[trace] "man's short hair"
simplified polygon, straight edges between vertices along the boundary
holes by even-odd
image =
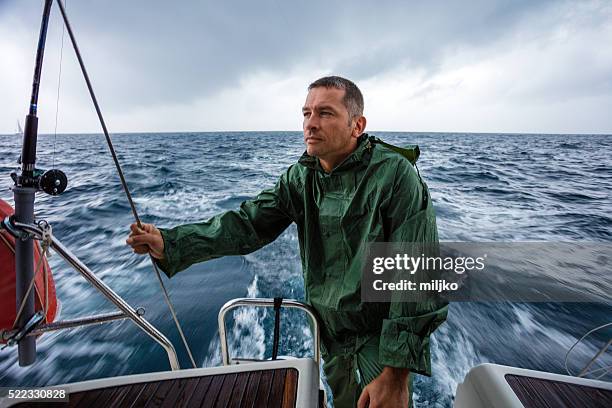
[[[314,88],[320,87],[341,89],[345,91],[345,94],[343,98],[343,102],[349,114],[349,121],[355,117],[359,117],[363,115],[364,105],[363,95],[355,83],[345,78],[337,76],[326,76],[315,81],[309,85],[308,90],[309,91]]]

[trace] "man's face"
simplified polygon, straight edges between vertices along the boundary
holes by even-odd
[[[345,91],[341,89],[320,87],[309,90],[303,110],[303,130],[307,153],[312,156],[316,156],[322,161],[336,162],[336,158],[343,158],[353,150],[355,145],[353,138],[354,128],[349,122],[349,115],[346,107],[342,101]]]

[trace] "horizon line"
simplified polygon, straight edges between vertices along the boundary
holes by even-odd
[[[422,134],[466,134],[489,135],[560,135],[583,136],[612,136],[612,133],[599,132],[595,133],[589,132],[572,133],[546,132],[501,132],[467,131],[420,131],[374,130],[370,132],[363,132],[373,134],[380,133],[384,133],[388,134],[393,133]],[[302,130],[213,130],[211,131],[130,131],[126,132],[122,131],[113,132],[109,132],[109,135],[131,135],[154,134],[196,134],[241,133],[302,133]],[[51,136],[60,135],[71,136],[94,135],[102,135],[105,133],[101,132],[71,132],[45,133],[47,132],[38,133],[38,136]],[[17,136],[20,134],[14,133],[0,133],[0,136]]]

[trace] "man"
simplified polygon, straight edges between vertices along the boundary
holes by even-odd
[[[169,277],[195,263],[222,256],[249,253],[273,241],[294,221],[297,225],[307,301],[317,311],[322,324],[322,349],[327,380],[332,390],[335,407],[406,407],[410,404],[412,373],[430,375],[429,336],[446,318],[447,306],[442,302],[417,302],[365,303],[361,301],[361,256],[368,242],[437,242],[435,216],[427,190],[412,164],[394,149],[365,134],[366,119],[363,115],[363,97],[356,85],[347,79],[334,76],[319,79],[310,85],[303,111],[303,131],[307,152],[282,175],[274,188],[262,192],[255,199],[243,202],[238,211],[229,211],[204,222],[159,230],[151,225],[144,225],[144,232],[133,225],[128,242],[138,254],[151,253]]]

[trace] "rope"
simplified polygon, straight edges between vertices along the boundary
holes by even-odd
[[[612,366],[608,366],[606,367],[601,368],[603,369],[595,370],[591,371],[591,373],[597,371],[604,370],[604,372],[594,379],[599,380],[603,377],[609,372],[610,372],[610,369],[612,369]]]
[[[90,80],[69,22],[62,1],[57,1],[58,5],[80,66],[104,134],[124,191],[126,195],[138,227],[142,229],[142,225],[129,190],[121,167],[116,154],[98,103]],[[152,257],[150,256],[154,269],[163,292],[166,303],[171,312],[175,324],[194,368],[198,368],[196,364],[191,351],[179,322],[165,286],[162,280],[161,275]]]
[[[612,366],[605,366],[603,367],[602,367],[585,372],[583,376],[582,377],[586,378],[587,375],[593,374],[597,372],[602,372],[603,370],[603,373],[597,377],[591,379],[593,379],[598,380],[606,375],[612,368]]]
[[[48,299],[49,301],[48,292],[48,271],[44,262],[45,256],[50,256],[49,251],[48,251],[51,241],[51,227],[48,223],[44,222],[45,227],[43,229],[43,243],[42,250],[39,248],[40,257],[34,271],[34,275],[30,283],[27,291],[21,303],[14,322],[13,327],[14,329],[24,309],[26,300],[34,285],[36,275],[42,264],[45,293],[44,302],[40,302],[43,304],[45,320],[47,323]],[[15,250],[13,246],[1,232],[0,234],[0,238],[13,254],[15,254]],[[37,245],[36,241],[34,244]]]
[[[44,303],[43,310],[45,318],[45,322],[48,323],[47,316],[49,303],[48,282],[48,271],[45,264],[43,262],[43,270],[44,292]]]
[[[63,52],[64,44],[65,27],[66,26],[62,25],[62,32],[60,54],[58,80],[56,102],[55,122],[54,133],[53,151],[52,160],[52,169],[55,169],[55,159],[56,145],[57,133],[58,117],[59,109],[60,89],[62,69]],[[68,1],[66,0],[63,2],[65,3]]]
[[[30,283],[27,291],[22,301],[13,324],[13,328],[15,328],[18,321],[22,313],[25,306],[26,299],[27,299],[32,288],[35,280],[36,272],[40,264],[40,259],[37,266],[33,277]],[[13,254],[15,254],[15,250],[13,246],[1,232],[0,234],[0,238]]]
[[[42,252],[41,257],[47,256],[47,258],[50,257],[49,249],[52,243],[52,228],[50,224],[45,220],[41,220],[38,224],[42,231]],[[47,322],[48,303],[49,299],[48,292],[49,289],[48,284],[48,276],[49,272],[46,267],[47,265],[43,262],[43,270],[44,294],[44,298],[43,307],[45,322]],[[40,248],[38,252],[41,252]]]
[[[12,245],[6,238],[2,232],[0,232],[0,238],[13,253],[14,255],[14,251],[15,251]]]
[[[160,285],[166,302],[168,306],[178,331],[180,335],[185,347],[192,364],[194,368],[197,368],[197,365],[195,361],[180,324],[166,288],[162,280],[161,275],[156,264],[153,259],[151,255],[149,255],[153,266],[156,273],[156,276]]]
[[[34,274],[31,280],[27,291],[25,295],[22,300],[16,316],[15,320],[13,324],[13,328],[16,328],[17,322],[20,318],[30,293],[34,285],[35,281],[36,275],[42,264],[47,251],[48,251],[48,247],[45,247],[39,259],[34,271]]]

